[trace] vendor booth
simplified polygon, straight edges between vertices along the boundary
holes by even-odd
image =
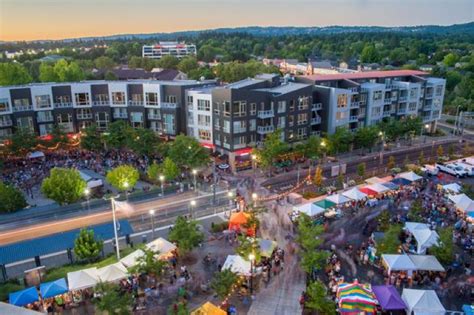
[[[393,271],[404,271],[415,270],[416,268],[415,264],[411,261],[408,255],[401,255],[383,254],[382,257],[382,261],[384,265],[385,265],[387,269],[389,274]]]
[[[121,263],[127,268],[128,268],[132,267],[136,265],[139,257],[141,257],[145,254],[142,249],[138,249],[120,260]]]
[[[409,233],[413,235],[417,243],[417,247],[416,254],[424,254],[428,248],[434,245],[437,245],[438,243],[439,236],[436,231],[431,230],[427,225],[423,223],[411,222],[405,222],[405,228]]]
[[[100,280],[98,276],[98,271],[95,267],[93,268],[85,269],[73,272],[69,272],[67,275],[68,285],[70,291],[80,290],[90,288],[95,286]]]
[[[298,212],[303,213],[311,217],[313,217],[324,212],[326,210],[325,209],[318,206],[314,203],[307,203],[305,204],[293,207],[293,210]]]
[[[433,290],[424,290],[408,289],[404,288],[402,294],[402,299],[405,303],[407,307],[406,308],[407,314],[420,315],[444,315],[446,311],[444,307],[441,303],[435,291]]]
[[[356,187],[342,193],[342,195],[343,195],[350,199],[355,200],[357,201],[366,199],[368,196],[368,195],[362,192]]]
[[[459,194],[462,189],[462,188],[459,184],[455,183],[450,183],[452,184],[443,185],[442,188],[445,191],[449,193],[455,194]]]
[[[359,190],[366,195],[370,196],[371,197],[375,196],[379,193],[378,192],[371,189],[370,188],[369,186],[366,186],[359,189]]]
[[[63,278],[50,282],[40,284],[40,289],[41,295],[43,299],[54,297],[68,292],[68,286],[65,279]]]
[[[19,307],[8,303],[0,302],[0,314],[19,315],[36,315],[45,314],[39,312],[27,309],[23,307]]]
[[[381,178],[377,177],[372,177],[367,179],[364,181],[368,184],[381,184],[385,182],[386,181]]]
[[[443,272],[445,271],[444,267],[443,267],[435,256],[427,255],[408,255],[410,259],[413,263],[416,268],[416,270],[427,271],[432,271]]]
[[[387,187],[380,183],[373,183],[375,184],[368,185],[367,188],[368,188],[373,191],[374,191],[379,194],[386,192],[390,190],[391,189]]]
[[[350,200],[350,199],[342,194],[333,194],[335,195],[331,195],[325,198],[328,201],[332,202],[337,205],[343,204],[349,202]]]
[[[390,182],[386,182],[382,184],[382,185],[386,187],[390,190],[396,190],[400,188],[400,185],[394,183],[389,181]]]
[[[227,315],[227,312],[216,306],[210,302],[207,302],[191,312],[190,315]]]
[[[336,206],[336,203],[333,202],[326,199],[325,199],[318,201],[313,204],[315,205],[325,210],[326,210],[335,206]]]
[[[375,295],[377,300],[383,311],[389,311],[406,310],[406,304],[402,299],[400,295],[394,286],[390,285],[382,285],[378,286],[372,286],[372,290]]]
[[[410,172],[405,172],[398,175],[399,178],[402,178],[407,180],[411,182],[418,181],[422,179],[423,177],[418,175],[412,171],[408,171]]]
[[[239,275],[248,276],[252,275],[251,274],[251,265],[250,261],[248,261],[244,260],[241,256],[237,255],[228,255],[222,267],[222,271],[228,269],[235,273]]]
[[[127,270],[122,263],[118,262],[119,263],[112,264],[98,269],[98,276],[101,282],[117,282],[128,277],[128,272]]]
[[[159,252],[158,259],[167,259],[174,255],[173,254],[173,253],[177,248],[174,244],[163,238],[158,238],[151,242],[146,245],[147,248],[154,251],[155,252]]]
[[[366,286],[359,284],[357,281],[353,283],[343,283],[339,284],[337,289],[338,309],[340,314],[357,314],[365,312],[369,314],[375,314],[376,312],[377,301],[372,291]]]
[[[32,287],[16,292],[14,292],[9,294],[9,303],[16,306],[23,306],[39,301],[39,295],[37,290],[36,287]]]
[[[408,180],[404,178],[398,177],[390,181],[390,182],[395,184],[399,186],[403,186],[411,184],[411,181]]]
[[[246,224],[248,220],[248,217],[249,215],[242,211],[238,212],[233,212],[229,220],[229,230],[240,230],[242,226]]]

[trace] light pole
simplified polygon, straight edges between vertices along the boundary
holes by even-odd
[[[255,209],[257,205],[257,201],[258,197],[257,193],[252,193],[253,206]]]
[[[230,217],[233,205],[233,201],[234,193],[231,191],[229,191],[227,195],[228,195],[229,199],[229,219]]]
[[[159,179],[161,183],[161,192],[163,198],[164,196],[164,186],[165,176],[161,175],[160,174]]]
[[[256,174],[257,162],[257,157],[254,153],[251,157],[252,161],[252,164],[254,175]]]
[[[195,200],[191,200],[190,203],[190,219],[193,219],[194,213],[194,207],[196,206],[196,202]]]
[[[89,213],[90,211],[90,204],[89,202],[90,198],[89,200],[90,194],[90,189],[88,188],[87,187],[84,191],[84,193],[86,197],[87,206]]]
[[[156,239],[154,237],[154,218],[155,210],[153,209],[152,208],[149,212],[151,218],[152,234],[152,240]]]
[[[252,297],[253,293],[253,272],[255,256],[252,252],[248,257],[250,261],[250,294]]]
[[[195,169],[192,170],[193,178],[193,182],[194,180],[193,187],[194,185],[194,189],[197,193],[197,178],[196,180],[197,170]]]
[[[427,139],[427,134],[429,130],[430,126],[429,124],[426,124],[424,125],[425,131],[424,143],[426,143]]]
[[[382,144],[380,152],[380,162],[379,162],[381,166],[383,163],[383,157],[385,145],[385,133],[381,131],[379,133],[379,137],[380,136],[382,140]]]
[[[127,202],[128,200],[128,191],[129,185],[128,181],[125,181],[123,185],[125,189],[126,197]]]
[[[321,148],[323,152],[322,163],[320,164],[324,164],[326,153],[326,145],[327,145],[324,139],[323,139],[320,144],[321,146]]]
[[[116,209],[115,200],[113,197],[109,200],[111,200],[111,204],[113,219],[114,233],[116,248],[116,253],[117,259],[119,262],[120,258],[120,254],[118,238],[117,226],[116,215]]]

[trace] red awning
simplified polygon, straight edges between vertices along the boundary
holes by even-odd
[[[371,195],[373,196],[378,194],[377,192],[367,187],[362,187],[364,188],[359,188],[360,191],[370,196]]]
[[[246,148],[244,149],[243,149],[235,151],[235,155],[237,156],[241,156],[248,155],[252,152],[252,148]]]
[[[216,148],[214,147],[216,146],[211,143],[200,143],[201,146],[206,148],[211,149]]]

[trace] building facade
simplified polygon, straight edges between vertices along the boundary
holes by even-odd
[[[159,42],[158,44],[152,45],[144,45],[142,48],[142,57],[156,59],[160,59],[164,56],[168,55],[173,56],[177,58],[182,58],[188,56],[195,56],[197,52],[195,44],[190,44],[175,42]]]

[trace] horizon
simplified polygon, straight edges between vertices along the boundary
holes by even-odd
[[[436,25],[443,26],[468,23],[474,21],[474,7],[470,0],[419,0],[415,1],[405,0],[340,0],[336,1],[322,0],[294,0],[290,4],[284,0],[271,1],[267,0],[229,0],[225,2],[214,0],[164,0],[159,3],[149,0],[137,0],[133,2],[122,0],[104,0],[98,3],[92,0],[0,0],[0,40],[5,42],[77,39],[87,37],[99,37],[141,34],[170,33],[192,31],[203,31],[224,28],[259,27],[328,27],[332,26],[377,27],[395,27]],[[295,13],[290,16],[286,14],[289,5],[294,8]],[[202,18],[209,16],[210,11],[214,14],[209,18]],[[160,13],[166,10],[166,16]]]

